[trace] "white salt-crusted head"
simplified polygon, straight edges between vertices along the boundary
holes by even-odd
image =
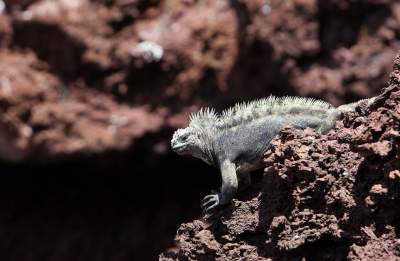
[[[207,134],[204,129],[202,129],[195,127],[190,126],[183,129],[179,129],[175,131],[171,140],[171,147],[173,151],[180,155],[190,155],[200,159],[211,165],[212,164],[210,151],[211,149],[209,140],[209,136]]]

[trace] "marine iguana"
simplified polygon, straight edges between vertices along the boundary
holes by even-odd
[[[202,202],[202,208],[206,213],[218,206],[229,203],[236,194],[238,187],[238,177],[247,180],[251,171],[262,168],[261,160],[264,154],[269,148],[271,140],[277,135],[284,126],[290,126],[301,129],[312,128],[323,134],[335,126],[335,122],[346,112],[354,110],[362,101],[371,104],[376,97],[336,107],[326,102],[317,99],[296,97],[280,97],[270,96],[270,97],[248,102],[239,103],[217,114],[213,108],[203,108],[196,113],[191,114],[188,127],[176,130],[172,137],[171,144],[172,150],[181,155],[190,155],[200,159],[210,165],[220,169],[222,180],[221,192],[213,192],[209,195],[205,196]]]

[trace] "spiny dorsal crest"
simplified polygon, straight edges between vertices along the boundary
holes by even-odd
[[[289,114],[298,115],[296,114],[306,113],[311,115],[315,113],[321,116],[326,115],[330,109],[335,109],[332,105],[326,102],[312,98],[294,97],[289,96],[283,97],[276,97],[271,95],[267,98],[264,98],[248,102],[237,103],[236,105],[225,110],[221,114],[217,114],[214,109],[208,108],[203,108],[198,112],[191,115],[190,120],[190,126],[201,127],[209,127],[211,126],[223,129],[228,128],[270,115]]]
[[[206,107],[201,109],[197,112],[191,114],[189,118],[189,126],[197,128],[202,128],[209,127],[217,122],[219,118],[216,112],[215,113],[215,109]]]

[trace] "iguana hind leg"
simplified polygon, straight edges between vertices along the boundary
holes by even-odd
[[[243,191],[244,190],[250,186],[252,181],[250,173],[246,172],[244,173],[237,173],[239,182],[239,191]]]

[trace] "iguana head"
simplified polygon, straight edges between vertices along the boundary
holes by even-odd
[[[186,127],[188,128],[180,129],[176,130],[174,134],[173,135],[171,142],[171,146],[173,151],[180,155],[193,155],[193,152],[196,151],[200,150],[201,146],[199,134],[195,129],[191,127]]]
[[[197,112],[190,115],[188,127],[182,129],[178,129],[173,135],[171,142],[172,150],[181,155],[189,155],[197,158],[202,160],[210,165],[213,165],[213,142],[212,142],[216,129],[214,125],[218,120],[218,116],[213,109],[209,108],[203,108]]]
[[[201,159],[206,162],[210,164],[209,159],[207,152],[205,148],[206,145],[204,139],[202,139],[202,132],[196,128],[190,126],[183,129],[179,129],[174,132],[171,142],[171,147],[173,151],[180,155],[189,155]]]

